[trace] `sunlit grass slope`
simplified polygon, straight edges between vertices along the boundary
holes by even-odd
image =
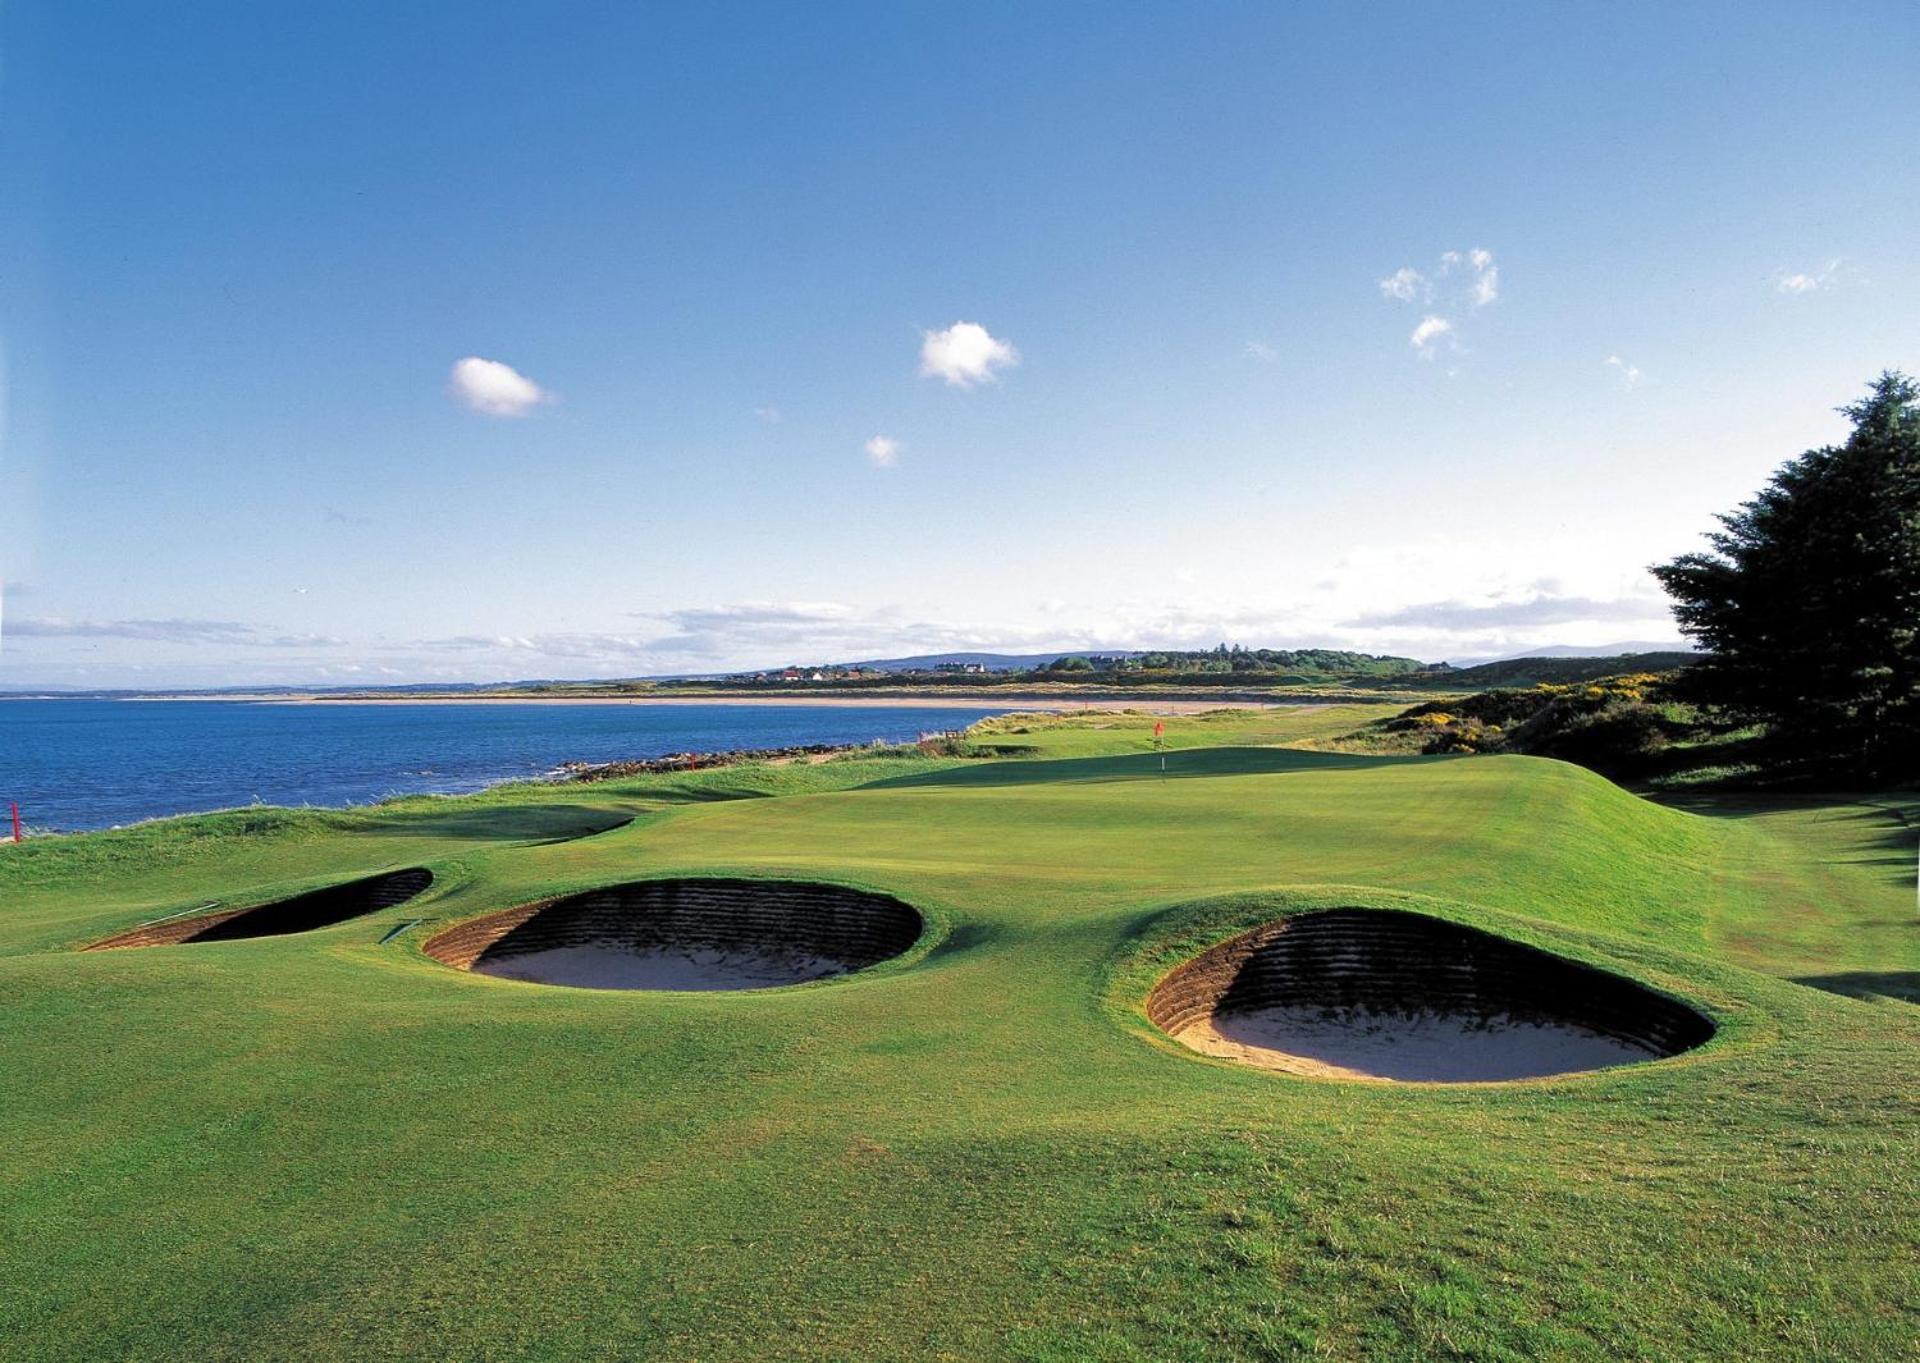
[[[494,794],[345,814],[247,812],[25,847],[0,855],[0,1142],[0,1351],[9,1357],[896,1358],[1893,1358],[1913,1350],[1920,1023],[1911,1004],[1805,987],[1782,976],[1913,972],[1916,933],[1875,925],[1913,913],[1897,810],[1676,810],[1644,802],[1575,767],[1525,758],[1375,759],[1262,746],[1304,736],[1291,719],[1172,720],[1165,775],[1133,722],[1005,737],[1058,755],[979,762],[868,760]],[[1655,1064],[1527,1085],[1393,1088],[1302,1080],[1200,1059],[1151,1036],[1137,1005],[1164,962],[1253,920],[1328,904],[1381,904],[1443,914],[1631,974],[1707,1009],[1721,1031],[1703,1050]],[[757,993],[667,996],[553,989],[452,972],[419,952],[427,928],[564,889],[681,871],[803,876],[883,889],[921,907],[934,925],[923,949],[849,980]],[[420,900],[306,936],[85,954],[70,949],[155,915],[415,863],[437,874]]]

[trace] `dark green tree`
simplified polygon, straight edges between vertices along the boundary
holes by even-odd
[[[1776,740],[1808,757],[1828,760],[1872,779],[1897,780],[1920,776],[1920,383],[1891,370],[1872,383],[1865,399],[1840,409],[1855,425],[1847,443],[1809,451],[1783,466],[1755,498],[1720,519],[1722,529],[1708,536],[1713,552],[1689,553],[1651,570],[1671,596],[1680,628],[1710,653],[1687,672],[1684,687],[1694,698],[1737,718],[1768,723]]]

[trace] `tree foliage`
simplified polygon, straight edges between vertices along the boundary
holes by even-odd
[[[1811,450],[1783,466],[1755,498],[1720,519],[1722,529],[1708,536],[1713,551],[1688,554],[1651,569],[1671,596],[1681,629],[1711,653],[1687,674],[1693,697],[1741,719],[1765,722],[1786,742],[1877,779],[1909,779],[1920,774],[1920,382],[1891,370],[1872,383],[1865,399],[1841,409],[1855,427],[1845,444]]]
[[[1211,650],[1155,650],[1115,656],[1095,655],[1089,659],[1094,670],[1103,673],[1175,674],[1185,676],[1235,674],[1296,674],[1304,677],[1323,676],[1395,676],[1422,670],[1426,665],[1410,658],[1366,654],[1342,650],[1250,648],[1222,643]]]

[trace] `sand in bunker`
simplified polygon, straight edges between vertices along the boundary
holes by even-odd
[[[587,988],[700,992],[765,988],[822,979],[845,973],[850,968],[842,962],[815,956],[714,950],[622,949],[597,944],[530,951],[502,958],[476,960],[474,973],[527,982]]]
[[[455,968],[515,981],[601,989],[699,992],[760,989],[820,980],[861,970],[897,956],[913,945],[926,926],[916,910],[890,896],[831,884],[726,878],[687,878],[629,882],[522,906],[453,925],[424,944],[425,953]]]
[[[1676,1055],[1710,1039],[1714,1024],[1691,1007],[1619,975],[1472,927],[1416,912],[1355,906],[1317,910],[1262,924],[1216,945],[1166,974],[1146,1000],[1152,1023],[1194,1050],[1256,1066],[1318,1077],[1443,1083],[1523,1080],[1600,1069]]]
[[[1426,1011],[1411,1014],[1335,1013],[1311,1005],[1219,1014],[1179,1033],[1177,1040],[1202,1053],[1282,1071],[1326,1077],[1425,1082],[1487,1082],[1536,1078],[1649,1060],[1659,1056],[1655,1050],[1569,1024],[1518,1019],[1506,1016],[1469,1017]]]

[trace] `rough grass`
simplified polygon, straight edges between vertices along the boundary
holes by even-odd
[[[0,1351],[10,1358],[542,1358],[1499,1359],[1896,1358],[1914,1351],[1920,1022],[1911,1004],[1805,987],[1791,977],[1914,972],[1911,804],[1660,808],[1569,765],[1526,758],[1381,759],[1270,747],[1353,717],[1314,711],[1169,720],[1166,776],[1139,717],[982,736],[1053,755],[991,761],[873,759],[418,800],[351,814],[242,812],[28,845],[0,855]],[[1244,1070],[1156,1042],[1137,1003],[1161,967],[1210,934],[1303,904],[1405,898],[1685,994],[1724,1022],[1714,1043],[1673,1061],[1533,1084],[1450,1087],[1343,1085]],[[889,891],[929,910],[940,939],[896,969],[749,995],[653,996],[546,988],[455,973],[419,954],[420,928],[378,945],[405,918],[458,919],[547,893],[644,875],[745,872],[827,878]],[[403,863],[431,866],[436,886],[403,908],[296,937],[85,955],[66,948],[200,899],[256,897]]]

